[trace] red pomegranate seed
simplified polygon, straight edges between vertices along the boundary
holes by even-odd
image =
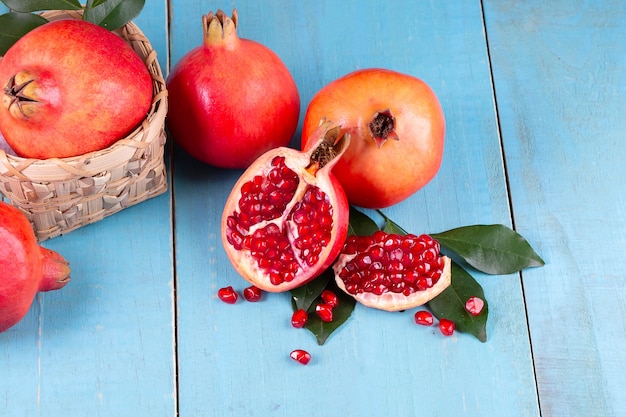
[[[484,306],[484,300],[478,297],[474,296],[471,296],[466,302],[465,307],[468,312],[474,316],[478,316],[482,311]]]
[[[440,319],[439,324],[439,328],[442,334],[446,336],[450,336],[454,333],[455,325],[453,321],[446,319]]]
[[[333,319],[332,307],[329,305],[325,303],[321,303],[316,306],[316,312],[317,314],[323,322],[331,322]]]
[[[322,300],[332,308],[336,307],[338,303],[338,299],[335,293],[329,290],[324,290],[321,294],[321,296]]]
[[[229,304],[233,304],[237,302],[238,296],[237,292],[234,290],[232,286],[227,286],[229,287],[220,288],[218,291],[218,297],[224,302]]]
[[[303,328],[306,324],[308,320],[308,316],[307,312],[303,309],[298,309],[293,313],[291,322],[293,327],[296,328]]]
[[[414,318],[416,323],[420,325],[426,326],[430,326],[434,323],[434,319],[432,314],[428,311],[424,310],[420,310],[415,313]]]
[[[311,356],[307,351],[299,349],[298,349],[291,351],[290,356],[291,358],[296,361],[303,365],[307,365],[310,361],[311,360]]]
[[[249,287],[248,287],[243,290],[243,294],[245,299],[250,302],[256,302],[260,300],[262,296],[262,290],[255,286],[251,286]]]

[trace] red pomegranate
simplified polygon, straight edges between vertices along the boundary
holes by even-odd
[[[25,216],[16,208],[6,203],[0,201],[0,267],[0,332],[5,331],[17,323],[24,317],[31,305],[37,292],[60,289],[68,283],[70,279],[69,275],[70,271],[68,263],[59,253],[39,246],[30,224]]]
[[[204,163],[223,168],[245,168],[266,151],[289,143],[298,124],[300,105],[299,95],[295,82],[287,68],[275,53],[263,45],[252,40],[239,38],[236,32],[238,21],[237,11],[233,10],[232,19],[227,17],[222,10],[203,16],[204,44],[190,51],[176,64],[168,78],[167,84],[170,106],[167,120],[169,129],[175,141],[188,153]]]
[[[308,137],[316,128],[321,119],[326,118],[340,124],[352,137],[350,146],[336,166],[333,172],[343,187],[351,204],[367,208],[383,208],[396,204],[412,195],[430,181],[438,171],[441,164],[444,146],[445,121],[441,106],[435,94],[427,84],[416,77],[385,69],[369,68],[350,73],[330,83],[317,92],[309,104],[305,116],[302,134],[302,149],[308,149],[311,145]]]
[[[412,234],[400,235],[379,231],[370,236],[352,236],[348,237],[333,267],[338,287],[366,306],[389,311],[404,310],[422,305],[433,299],[449,286],[451,281],[451,259],[441,255],[439,243],[428,235],[417,236]]]
[[[243,174],[234,186],[226,203],[222,219],[222,240],[228,257],[241,276],[257,287],[265,291],[278,292],[293,289],[310,281],[331,265],[342,246],[347,235],[349,207],[344,192],[330,171],[350,141],[346,135],[339,135],[339,126],[331,128],[327,121],[313,134],[315,146],[305,153],[289,148],[281,147],[269,151],[258,158]]]
[[[11,47],[0,62],[0,85],[3,89],[2,100],[0,107],[0,128],[7,142],[19,156],[40,159],[75,156],[106,148],[135,129],[147,115],[152,102],[152,78],[143,61],[122,38],[107,30],[87,21],[71,19],[65,19],[47,23],[26,34]]]

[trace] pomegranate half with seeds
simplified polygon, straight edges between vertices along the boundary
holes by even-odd
[[[323,122],[313,136],[317,145],[307,152],[281,147],[268,151],[256,160],[242,175],[233,188],[226,202],[222,218],[222,241],[229,259],[241,276],[260,289],[271,292],[282,292],[298,287],[313,279],[332,264],[339,252],[347,236],[349,207],[344,191],[331,173],[332,168],[349,143],[349,135],[341,135],[339,126],[331,127],[331,122]]]
[[[427,234],[419,236],[411,234],[401,235],[379,231],[370,236],[349,236],[336,262],[333,267],[337,284],[341,289],[366,306],[389,311],[399,311],[423,305],[438,295],[451,284],[451,259],[441,255],[439,243]]]

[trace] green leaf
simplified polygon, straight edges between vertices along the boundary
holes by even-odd
[[[379,230],[378,225],[368,216],[362,212],[358,210],[352,206],[350,206],[349,219],[349,230],[347,234],[357,236],[368,236]]]
[[[96,7],[103,3],[107,1],[108,0],[94,0],[90,3],[90,7]]]
[[[408,234],[408,232],[388,217],[380,210],[377,211],[384,217],[385,223],[382,230],[388,233],[401,235],[403,236],[407,234]]]
[[[486,325],[488,314],[488,304],[481,286],[474,278],[461,267],[453,262],[452,265],[451,285],[440,294],[428,303],[428,307],[432,310],[433,314],[439,319],[444,318],[451,320],[455,323],[455,329],[459,331],[471,334],[482,342],[487,342]],[[471,315],[465,308],[466,301],[472,296],[476,296],[482,298],[485,304],[481,312],[478,316]]]
[[[0,15],[0,56],[4,55],[11,46],[24,35],[33,29],[46,23],[47,23],[47,20],[38,15],[27,13],[10,12],[5,14]]]
[[[516,232],[503,225],[477,225],[462,227],[436,234],[430,235],[439,241],[442,247],[462,257],[468,264],[485,273],[499,275],[517,272],[527,267],[537,267],[545,264],[524,238]]]
[[[124,25],[132,20],[139,15],[145,4],[145,0],[88,0],[84,15],[84,20],[97,24],[110,30],[116,29]]]
[[[327,269],[318,277],[306,284],[291,290],[292,304],[294,311],[301,309],[308,311],[311,306],[319,297],[322,292],[327,286],[331,279],[334,279],[334,277],[332,269]]]
[[[46,10],[79,10],[83,8],[78,0],[2,0],[2,2],[10,9],[14,11],[27,13]]]

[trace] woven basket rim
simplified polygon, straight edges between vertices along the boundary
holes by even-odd
[[[137,25],[132,21],[113,31],[124,39],[138,54],[144,60],[153,80],[153,97],[151,107],[144,121],[130,133],[106,148],[81,155],[63,158],[38,159],[34,158],[26,158],[7,153],[0,148],[0,176],[31,181],[53,181],[66,179],[70,176],[92,176],[107,170],[108,165],[124,158],[123,154],[132,154],[133,149],[146,147],[157,135],[150,135],[150,126],[162,126],[167,113],[167,94],[166,83],[156,57],[156,52],[145,35]],[[56,20],[68,18],[81,18],[82,11],[73,11],[54,10],[44,12],[40,15],[49,20]]]

